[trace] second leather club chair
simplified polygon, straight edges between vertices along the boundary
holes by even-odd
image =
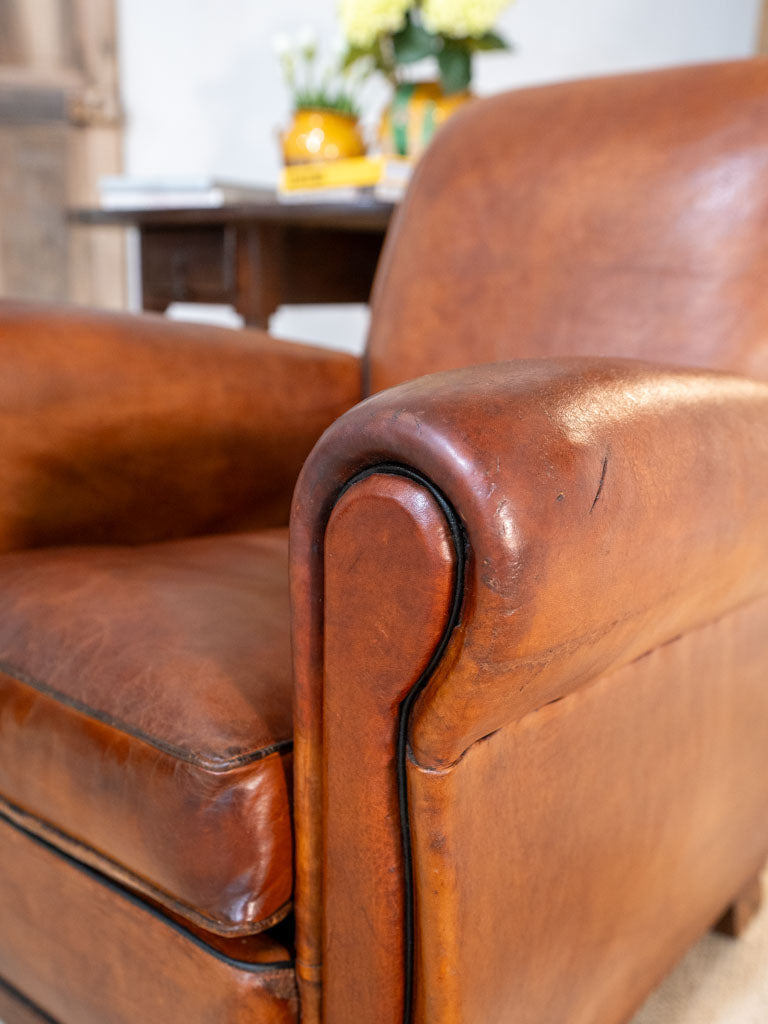
[[[365,360],[268,338],[124,316],[5,304],[0,317],[0,1017],[8,1024],[254,1024],[296,1021],[318,1024],[621,1024],[697,938],[728,909],[738,926],[768,851],[768,384],[768,97],[768,64],[753,60],[524,90],[473,103],[451,120],[422,161],[384,248]]]

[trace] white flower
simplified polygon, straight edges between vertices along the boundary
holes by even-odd
[[[289,55],[293,49],[293,44],[290,37],[287,33],[282,32],[274,34],[271,41],[272,49],[279,58],[283,58]]]
[[[297,36],[297,40],[298,44],[301,49],[314,48],[317,46],[317,33],[313,26],[309,24],[303,24],[299,30]]]
[[[492,29],[499,14],[509,4],[511,0],[423,0],[422,15],[425,27],[431,31],[457,38],[472,36],[480,36]]]
[[[345,56],[347,49],[347,41],[342,33],[336,32],[330,42],[329,49],[329,56],[331,63],[335,66],[339,65]]]
[[[305,24],[300,29],[297,36],[297,41],[299,49],[308,59],[312,60],[317,52],[318,40],[316,31],[311,25]]]
[[[404,27],[406,11],[413,6],[413,0],[339,0],[339,13],[345,35],[352,47],[369,48],[381,33],[393,33]]]

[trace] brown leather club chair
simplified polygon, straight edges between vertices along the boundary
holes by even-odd
[[[451,121],[422,163],[385,247],[364,369],[352,357],[236,333],[112,315],[6,305],[0,328],[0,669],[0,1016],[9,1024],[252,1024],[293,1021],[334,1024],[618,1024],[729,904],[741,912],[768,850],[768,384],[768,263],[768,62],[755,61],[537,88],[478,102]],[[289,613],[287,523],[293,483],[318,437],[338,417],[303,465],[291,525],[292,603]]]

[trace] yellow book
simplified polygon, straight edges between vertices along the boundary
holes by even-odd
[[[291,165],[282,169],[279,182],[279,190],[284,193],[317,189],[348,188],[370,188],[383,183],[405,185],[410,174],[411,164],[407,159],[398,159],[386,156],[365,156],[360,157],[313,163]]]

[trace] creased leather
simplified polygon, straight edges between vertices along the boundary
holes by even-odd
[[[393,974],[392,964],[402,964],[406,955],[403,932],[404,872],[396,758],[400,705],[425,669],[448,623],[453,593],[456,555],[443,511],[426,488],[418,482],[378,472],[352,485],[334,508],[325,537],[323,737],[323,873],[318,879],[325,923],[323,1009],[326,1021],[344,1020],[353,1001],[361,1020],[389,1018],[403,1013],[402,971]],[[376,928],[348,928],[363,906]],[[297,788],[303,800],[317,789],[315,780],[305,779]],[[296,968],[302,997],[307,987],[303,962]],[[317,695],[302,686],[296,692],[307,700]],[[350,808],[366,807],[366,814],[350,814]],[[306,875],[301,875],[301,892],[305,893]],[[313,904],[307,898],[302,913]]]
[[[596,676],[764,593],[768,587],[768,384],[715,372],[679,369],[625,360],[586,359],[517,361],[431,375],[371,397],[343,417],[325,434],[302,473],[297,501],[322,479],[330,492],[336,480],[382,458],[415,467],[443,491],[466,526],[471,559],[467,590],[467,614],[443,673],[439,669],[416,706],[412,730],[413,754],[427,766],[453,763],[474,741]]]
[[[294,501],[293,607],[322,608],[318,542],[343,484],[364,468],[388,461],[412,467],[440,489],[465,526],[468,557],[462,618],[438,668],[415,705],[410,728],[410,759],[414,766],[438,773],[458,764],[474,744],[679,636],[755,600],[768,590],[768,384],[710,371],[677,369],[629,360],[582,358],[501,363],[427,376],[373,396],[345,415],[324,435],[302,471]],[[295,620],[294,658],[301,692],[297,700],[296,734],[298,771],[317,779],[317,709],[321,696],[325,654],[311,615]],[[311,850],[322,830],[322,796],[314,791],[314,800],[296,804],[301,850]],[[299,923],[301,948],[313,949],[326,924],[311,915],[317,894],[304,888]],[[415,895],[417,909],[423,885],[453,890],[468,885],[456,860],[442,877],[422,874]],[[348,927],[364,936],[372,927],[363,910]],[[426,842],[441,845],[444,832],[436,815]],[[370,580],[373,601],[380,581],[375,573]],[[356,999],[350,995],[346,1008],[351,1021]],[[362,678],[375,691],[376,675]],[[449,957],[437,971],[454,969]],[[354,699],[354,688],[346,688],[344,700]],[[445,802],[446,829],[453,812]],[[389,1008],[392,986],[381,1000]]]
[[[360,398],[359,360],[339,352],[279,341],[263,333],[168,322],[157,316],[135,316],[3,301],[0,310],[0,551],[72,543],[139,543],[200,534],[287,525],[292,490],[302,463],[324,428]]]
[[[659,961],[642,976],[645,986],[700,928],[733,879],[734,894],[763,853],[762,834],[749,827],[763,800],[760,719],[750,729],[749,708],[764,658],[753,619],[768,578],[764,524],[768,520],[767,387],[744,379],[660,366],[672,360],[768,377],[768,193],[768,62],[761,60],[519,91],[470,106],[449,123],[421,163],[389,239],[376,286],[367,371],[374,391],[432,370],[500,359],[514,361],[422,379],[371,399],[335,423],[308,461],[294,503],[294,655],[300,690],[297,710],[299,929],[304,1021],[316,1024],[322,999],[322,949],[379,950],[377,970],[364,978],[365,994],[334,974],[335,1021],[396,1021],[404,975],[401,906],[373,914],[367,900],[346,900],[354,914],[334,936],[333,892],[321,892],[323,871],[348,872],[351,893],[402,891],[401,864],[387,857],[340,866],[343,850],[322,847],[329,794],[345,791],[344,769],[323,760],[322,742],[359,711],[341,673],[326,681],[325,634],[335,639],[337,668],[355,620],[338,598],[325,604],[322,542],[339,493],[353,474],[384,460],[411,465],[443,492],[465,527],[469,556],[461,620],[440,668],[420,698],[411,723],[409,761],[417,875],[417,1013],[424,1019],[503,1019],[525,1003],[525,985],[504,970],[504,931],[514,920],[514,898],[535,890],[540,857],[532,857],[538,812],[568,807],[569,784],[584,758],[595,778],[633,766],[632,745],[652,735],[640,791],[611,774],[609,792],[634,853],[657,827],[674,865],[668,880],[652,854],[625,862],[643,872],[640,952],[658,936]],[[1,341],[10,372],[0,383],[7,464],[0,472],[0,545],[5,548],[85,541],[130,542],[283,523],[290,487],[314,437],[360,394],[356,361],[244,335],[69,311],[47,314],[12,305]],[[561,928],[602,966],[615,954],[632,958],[609,907],[559,901],[554,887],[539,936],[536,899],[524,907],[535,948],[548,949],[546,930]],[[394,673],[369,764],[350,766],[363,790],[369,769],[377,799],[356,801],[362,834],[395,835],[390,749],[402,682]],[[602,790],[596,782],[572,809],[573,864],[596,842],[609,874],[622,859],[621,837],[589,834]],[[389,571],[398,580],[411,569],[405,544],[402,563],[389,566],[382,551],[360,601],[372,619]],[[75,708],[60,701],[38,786],[48,785]],[[578,1013],[600,1006],[619,1015],[615,994],[590,982],[589,967],[572,975],[583,996]],[[342,545],[350,578],[368,561],[365,515]],[[117,763],[127,746],[91,722],[76,734]],[[559,876],[557,849],[540,876],[567,880],[569,899],[596,884],[593,875]],[[129,755],[98,798],[118,792],[144,755],[130,742]],[[65,816],[100,821],[80,800],[90,781],[75,780]],[[606,717],[585,716],[594,739],[584,748],[578,711],[598,695]],[[688,882],[682,921],[663,912],[675,895],[675,876]],[[376,667],[350,680],[376,703]],[[670,687],[677,728],[664,743],[664,696]],[[538,994],[545,1024],[560,993],[547,984]],[[544,764],[537,762],[547,727],[560,738]],[[492,814],[509,792],[526,802],[520,821],[507,805]],[[712,702],[697,705],[695,663]],[[14,697],[16,743],[28,706]],[[486,962],[462,985],[487,943],[497,942]],[[710,648],[692,649],[694,630],[715,637]],[[596,901],[623,896],[620,886],[597,887]],[[587,355],[587,360],[519,361],[549,355]],[[657,362],[639,365],[599,356],[644,356]],[[752,661],[747,666],[733,639],[746,636]],[[420,620],[408,599],[403,635]],[[729,721],[718,733],[714,704]],[[504,839],[522,844],[505,859]],[[718,847],[718,829],[735,832]]]
[[[646,656],[514,722],[475,745],[453,767],[435,772],[408,762],[420,941],[417,953],[417,1009],[413,1019],[420,1024],[506,1024],[523,1020],[529,1024],[624,1024],[679,958],[717,919],[747,881],[758,876],[768,854],[768,689],[766,682],[768,599],[762,598],[654,650]]]
[[[133,548],[105,547],[48,549],[0,556],[0,796],[35,821],[23,823],[79,858],[211,930],[231,935],[258,931],[287,912],[292,892],[291,764],[292,722],[286,530],[201,539]]]
[[[252,944],[250,959],[236,961],[126,893],[35,840],[0,818],[0,920],[0,977],[9,978],[21,993],[61,1024],[159,1024],[176,1020],[191,1024],[294,1024],[298,1019],[298,1002],[292,968],[285,947],[267,936]]]
[[[370,387],[375,391],[434,371],[515,358],[588,355],[621,356],[721,368],[768,378],[768,232],[768,60],[762,59],[616,76],[511,91],[468,105],[444,125],[418,168],[384,248],[375,283],[367,359]]]

